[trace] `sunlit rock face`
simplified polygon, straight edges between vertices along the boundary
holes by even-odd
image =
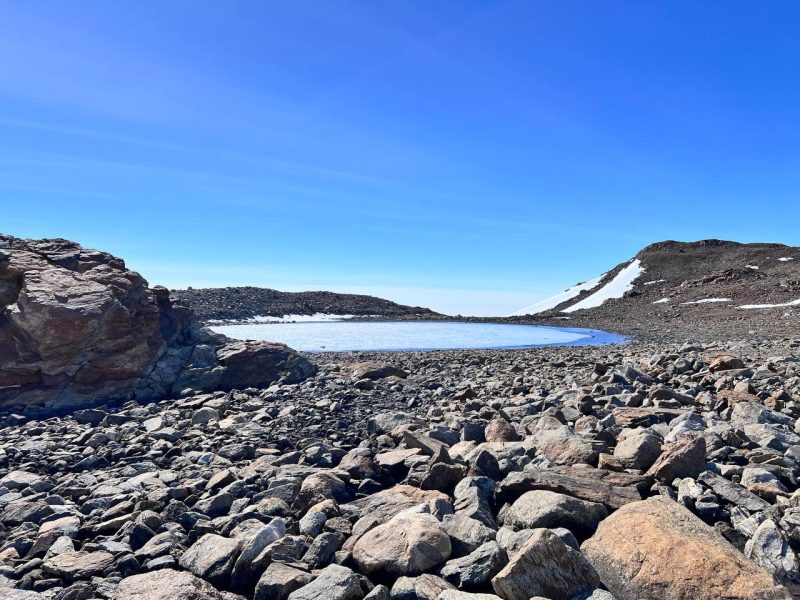
[[[267,384],[280,378],[301,379],[314,371],[311,365],[284,345],[231,342],[200,327],[189,308],[173,303],[166,288],[148,286],[147,282],[137,273],[126,268],[124,261],[107,253],[89,249],[63,239],[24,240],[0,234],[0,407],[35,406],[57,410],[128,399],[149,400],[170,395],[186,387],[208,390]]]

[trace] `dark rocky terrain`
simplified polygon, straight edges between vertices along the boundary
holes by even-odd
[[[656,342],[639,337],[624,346],[539,348],[524,350],[301,354],[273,345],[243,345],[210,335],[165,290],[151,289],[118,259],[62,240],[26,241],[5,237],[0,243],[1,320],[0,373],[6,386],[0,412],[0,598],[14,600],[711,600],[789,599],[800,596],[800,336],[784,325],[783,336],[754,335],[731,327],[714,342],[712,329],[701,330],[702,339],[673,330]],[[154,378],[165,356],[183,355],[176,380]],[[635,293],[597,309],[622,315],[647,292]],[[671,294],[693,293],[676,284]]]
[[[387,300],[367,295],[345,294],[324,291],[284,292],[268,288],[250,287],[227,287],[178,290],[171,292],[179,301],[191,307],[201,321],[241,321],[260,316],[282,317],[286,315],[311,315],[318,314],[351,315],[359,317],[376,317],[398,319],[429,319],[442,317],[438,313],[426,308],[401,305]]]
[[[779,339],[798,335],[800,328],[800,248],[776,244],[743,244],[715,239],[689,243],[669,241],[648,246],[632,258],[640,260],[644,271],[634,282],[633,289],[621,298],[608,300],[598,307],[567,313],[563,310],[590,296],[618,274],[630,261],[617,266],[608,272],[598,286],[543,313],[502,319],[506,321],[602,329],[628,334],[640,339],[660,340],[693,339],[713,340],[738,339],[744,336]],[[741,305],[784,305],[744,310]],[[728,299],[723,302],[697,302],[709,299]]]
[[[111,598],[118,600],[324,599],[553,600],[790,599],[798,594],[800,537],[800,374],[799,343],[747,342],[714,346],[638,344],[619,347],[545,348],[528,350],[315,355],[320,374],[301,383],[195,395],[174,400],[77,411],[70,416],[36,420],[6,414],[0,429],[0,587],[6,599]]]

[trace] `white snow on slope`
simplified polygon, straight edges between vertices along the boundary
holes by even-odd
[[[625,267],[609,282],[599,290],[593,294],[561,312],[570,313],[579,310],[597,307],[601,305],[607,300],[615,298],[621,298],[625,293],[633,288],[633,282],[637,278],[644,272],[639,259],[635,259]]]
[[[800,299],[786,303],[776,304],[763,304],[743,305],[736,307],[742,309],[752,309],[775,308],[779,308],[796,306],[800,306]]]
[[[653,304],[659,304],[668,303],[670,300],[670,298],[663,298],[659,300],[653,302]]]
[[[682,305],[689,305],[710,303],[729,302],[733,300],[730,298],[706,298],[698,300],[687,302],[682,303]]]
[[[753,270],[759,270],[759,266],[755,265],[751,265],[750,264],[746,265],[746,268]]]
[[[576,285],[558,294],[517,311],[507,316],[520,316],[538,314],[550,310],[563,303],[568,301],[577,296],[583,291],[592,290],[599,284],[603,276],[596,278]]]
[[[643,285],[648,286],[660,283],[666,282],[666,280],[665,279],[661,279],[659,280],[655,280],[646,282],[645,281]]]
[[[781,262],[788,262],[794,260],[794,258],[790,257],[782,257],[778,259]]]

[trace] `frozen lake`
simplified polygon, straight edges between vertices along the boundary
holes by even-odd
[[[279,342],[301,351],[381,351],[463,349],[521,348],[552,345],[599,345],[625,342],[625,338],[620,335],[594,330],[508,324],[453,322],[403,321],[329,321],[324,322],[272,323],[253,323],[213,326],[212,330],[235,339],[264,340]]]

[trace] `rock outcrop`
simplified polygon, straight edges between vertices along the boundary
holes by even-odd
[[[107,253],[88,249],[64,239],[24,240],[0,234],[0,407],[41,407],[52,411],[132,399],[151,400],[172,395],[189,386],[206,391],[265,385],[277,380],[298,381],[313,373],[312,364],[287,347],[279,344],[234,342],[201,328],[190,309],[172,301],[165,287],[150,287],[138,273],[126,268],[124,261]]]

